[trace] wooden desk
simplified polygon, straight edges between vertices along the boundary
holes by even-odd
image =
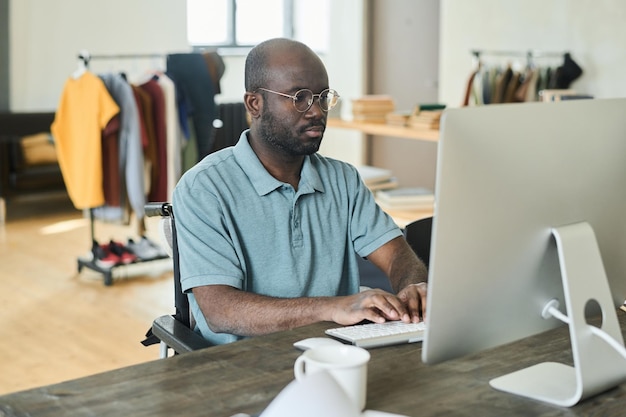
[[[293,342],[308,336],[319,336],[332,324],[322,323],[294,330],[151,362],[62,383],[7,395],[0,397],[0,415],[5,416],[150,416],[213,416],[228,417],[239,412],[258,414],[293,378],[292,366],[300,352],[291,347]],[[372,356],[368,370],[368,389],[367,408],[413,416],[443,415],[448,416],[534,416],[624,415],[626,408],[626,383],[571,408],[560,408],[496,391],[487,384],[491,378],[543,361],[552,360],[572,364],[568,328],[562,327],[552,331],[478,354],[432,366],[421,363],[421,344],[401,345],[370,350]],[[622,330],[626,329],[626,313],[617,311]]]
[[[329,118],[327,121],[327,127],[348,129],[357,130],[370,135],[388,136],[418,140],[436,142],[439,138],[439,131],[432,129],[417,129],[408,127],[391,125],[382,123],[366,123],[349,121],[337,118]]]

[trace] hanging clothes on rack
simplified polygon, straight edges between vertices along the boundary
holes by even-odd
[[[580,77],[583,72],[582,68],[573,60],[570,53],[565,53],[564,58],[563,64],[557,68],[554,78],[555,88],[560,89],[568,89],[573,81]]]
[[[154,124],[154,132],[156,147],[156,160],[151,169],[152,171],[151,176],[154,180],[151,185],[148,197],[148,201],[168,201],[167,186],[167,162],[168,158],[167,151],[167,133],[165,109],[165,98],[163,90],[157,81],[153,77],[151,79],[138,86],[142,90],[147,94],[151,101],[152,116],[152,120]]]
[[[214,84],[214,92],[216,95],[221,93],[221,79],[225,71],[225,65],[223,60],[221,56],[215,51],[204,51],[202,55],[207,65],[208,70],[212,80]]]
[[[119,212],[113,220],[122,219],[121,208],[126,201],[121,194],[119,187],[122,182],[119,157],[120,153],[120,146],[118,138],[120,134],[120,117],[119,113],[111,119],[105,128],[102,133],[102,153],[103,183],[102,185],[105,198],[105,205],[100,207],[94,208],[94,214],[97,210],[108,208]]]
[[[149,94],[139,87],[135,85],[131,85],[140,114],[140,121],[142,129],[142,143],[144,154],[144,177],[145,181],[144,192],[148,196],[153,185],[157,183],[155,167],[158,165],[157,156],[157,142],[155,130],[155,125],[153,117],[152,102]]]
[[[177,105],[176,88],[174,81],[164,73],[159,72],[155,74],[155,79],[163,91],[164,105],[164,112],[166,131],[166,151],[167,159],[165,168],[167,172],[166,191],[167,201],[171,200],[175,186],[182,174],[182,149],[186,139],[179,121],[179,114]]]
[[[133,187],[143,189],[144,200],[159,201],[170,201],[175,184],[182,174],[182,147],[188,141],[184,131],[188,128],[186,122],[187,115],[183,116],[179,109],[178,103],[183,94],[173,80],[159,68],[144,69],[140,75],[137,65],[133,65],[130,78],[126,83],[130,88],[136,110],[134,118],[139,126],[139,133],[143,158],[142,170],[145,178],[141,187]],[[165,61],[166,54],[122,54],[120,55],[92,55],[90,59],[117,60],[159,59]],[[108,207],[96,211],[97,218],[112,219],[115,212]],[[128,80],[127,72],[100,74],[109,78]],[[124,155],[120,154],[120,169],[125,166]],[[136,169],[133,176],[139,176]],[[100,217],[103,212],[107,216]]]
[[[462,105],[465,106],[536,101],[540,99],[540,90],[559,88],[568,88],[570,83],[583,73],[581,68],[574,62],[569,53],[520,51],[489,51],[475,50],[471,52],[475,59],[476,68],[472,72],[467,82]],[[557,59],[562,59],[560,66]]]
[[[121,74],[99,74],[107,89],[120,108],[118,129],[112,132],[114,136],[106,139],[107,128],[103,134],[103,149],[111,148],[108,156],[109,160],[117,158],[117,173],[110,170],[104,173],[104,186],[107,205],[97,208],[95,213],[97,218],[112,220],[123,220],[126,224],[128,220],[128,214],[126,207],[128,202],[139,222],[143,220],[146,200],[143,170],[144,162],[139,113],[132,87]],[[111,198],[106,198],[108,188],[110,191]],[[106,151],[102,156],[107,157]]]
[[[145,235],[144,208],[147,201],[169,201],[177,181],[185,169],[182,158],[189,142],[200,136],[194,143],[202,143],[203,152],[210,152],[215,112],[214,96],[225,68],[218,54],[177,54],[185,57],[173,59],[175,78],[165,71],[153,69],[147,72],[151,78],[135,83],[129,82],[124,72],[108,72],[95,75],[89,68],[89,62],[94,59],[114,60],[123,59],[166,58],[162,54],[92,55],[83,50],[79,55],[79,67],[66,83],[51,130],[57,141],[57,151],[67,189],[76,208],[89,209],[91,232],[91,254],[78,259],[78,271],[85,267],[103,273],[106,286],[112,284],[112,268],[167,257]],[[104,243],[99,243],[95,236],[94,225],[96,219],[129,224],[131,211],[136,215],[139,239],[128,238],[128,245],[111,239]],[[195,158],[187,167],[195,164],[202,155],[195,151]],[[190,68],[180,68],[187,63],[192,63]]]
[[[197,149],[197,161],[210,153],[213,147],[214,137],[213,121],[216,115],[215,92],[215,85],[204,57],[198,53],[178,53],[167,55],[167,69],[166,74],[172,78],[179,85],[192,105],[191,114]]]
[[[89,71],[85,69],[77,78],[71,77],[65,83],[52,125],[51,130],[54,140],[60,167],[69,196],[75,207],[79,209],[90,209],[104,204],[102,164],[101,132],[112,117],[116,115],[120,109],[109,93],[101,79]]]

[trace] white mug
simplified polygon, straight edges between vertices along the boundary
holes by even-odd
[[[296,360],[294,366],[294,375],[297,380],[302,379],[307,373],[311,373],[322,370],[327,371],[338,383],[344,390],[350,400],[361,410],[365,409],[366,399],[367,375],[367,364],[370,358],[369,352],[362,348],[349,345],[326,345],[307,350],[300,356]]]

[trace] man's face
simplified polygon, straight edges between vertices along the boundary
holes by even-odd
[[[263,107],[260,115],[258,132],[262,138],[275,149],[290,156],[300,156],[313,154],[319,150],[326,125],[327,112],[322,111],[316,98],[311,108],[304,112],[296,111],[291,98],[265,91],[263,95]],[[316,95],[328,87],[328,79],[326,71],[321,61],[305,54],[294,53],[284,55],[273,62],[272,69],[273,74],[271,83],[264,88],[290,95],[294,95],[299,89],[309,89]]]
[[[274,105],[275,109],[266,102],[262,110],[259,127],[259,132],[262,138],[277,149],[291,156],[297,156],[310,155],[315,153],[319,150],[325,128],[326,121],[325,114],[323,118],[316,117],[312,118],[304,117],[308,113],[312,113],[311,109],[305,113],[300,113],[295,110],[290,99],[284,98],[280,96],[276,98],[285,100],[284,105]],[[317,107],[316,112],[321,113],[317,101],[312,105]]]

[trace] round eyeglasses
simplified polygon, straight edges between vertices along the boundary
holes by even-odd
[[[299,112],[303,113],[309,110],[317,97],[320,108],[324,111],[327,112],[337,104],[340,97],[336,91],[332,89],[326,89],[318,94],[314,94],[310,89],[303,89],[299,90],[293,95],[291,95],[263,88],[259,88],[256,90],[261,90],[286,97],[291,98],[295,109]]]

